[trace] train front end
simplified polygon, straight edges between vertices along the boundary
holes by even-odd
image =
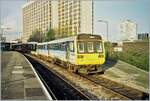
[[[75,61],[76,65],[78,65],[79,70],[83,70],[81,71],[89,73],[94,73],[103,71],[101,66],[105,61],[105,51],[103,42],[101,36],[97,35],[85,34],[80,34],[82,35],[78,35],[76,39],[76,52]]]

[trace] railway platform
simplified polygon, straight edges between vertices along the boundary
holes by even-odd
[[[17,52],[9,51],[5,52],[1,52],[1,99],[4,100],[8,100],[12,99],[19,100],[47,100],[48,98],[46,94],[42,84],[37,76],[34,71],[30,64],[23,55]]]
[[[147,92],[148,94],[149,90],[149,72],[145,71],[134,66],[120,60],[119,59],[116,63],[111,61],[107,61],[109,62],[103,65],[103,66],[105,69],[105,74],[103,75],[102,76],[106,78],[119,83],[122,84],[126,85],[133,88],[138,89],[144,92]]]

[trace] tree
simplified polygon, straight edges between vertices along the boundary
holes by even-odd
[[[50,41],[55,39],[55,35],[56,33],[54,29],[49,29],[47,33],[45,35],[43,39],[45,40],[43,41]]]
[[[32,32],[32,36],[31,34],[28,40],[28,42],[43,42],[43,35],[42,31],[38,30],[40,29],[36,29]]]

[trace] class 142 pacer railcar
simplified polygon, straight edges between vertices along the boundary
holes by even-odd
[[[57,63],[74,72],[91,73],[103,72],[101,65],[105,62],[105,53],[104,44],[101,36],[100,35],[84,34],[78,34],[78,35],[70,37],[59,39],[48,42],[41,43],[37,43],[36,55],[40,56],[42,58],[50,61],[54,63]]]

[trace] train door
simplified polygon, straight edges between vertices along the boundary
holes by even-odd
[[[50,52],[50,46],[51,45],[47,44],[48,56],[51,54],[49,54]]]
[[[70,58],[70,51],[69,46],[69,42],[67,42],[66,45],[66,61],[69,62]]]

